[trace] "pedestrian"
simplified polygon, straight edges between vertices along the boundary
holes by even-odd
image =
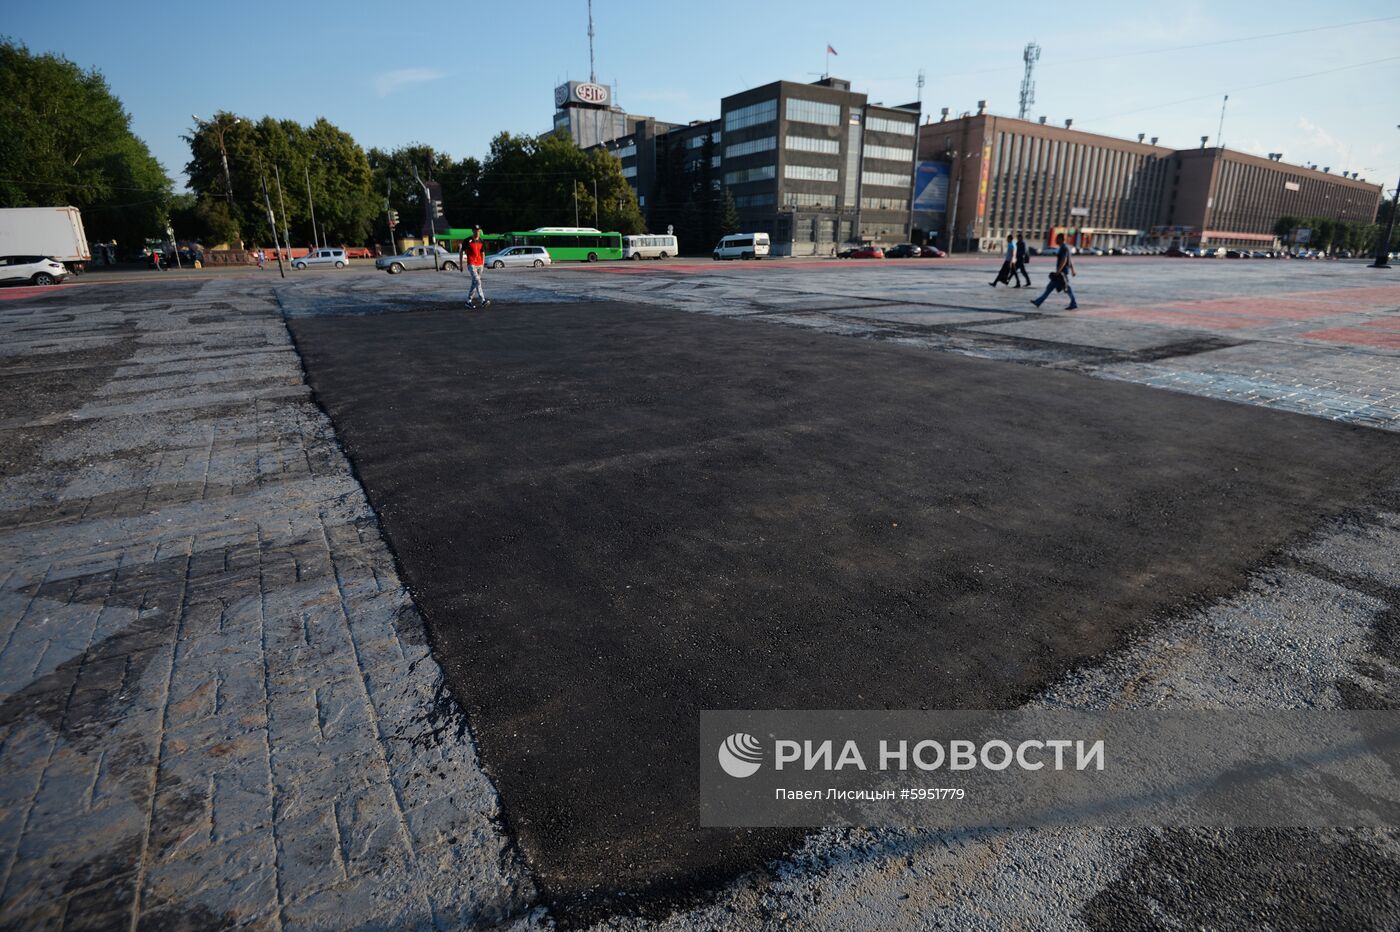
[[[255,251],[255,258],[259,269],[263,270],[265,266],[265,254],[263,250],[259,249]]]
[[[1070,302],[1065,310],[1073,310],[1077,308],[1077,302],[1070,283],[1070,278],[1076,275],[1071,256],[1070,248],[1065,242],[1065,235],[1060,233],[1057,237],[1058,248],[1056,255],[1056,270],[1050,274],[1050,280],[1041,296],[1031,302],[1038,308],[1053,291],[1066,291]]]
[[[1016,246],[1013,234],[1008,234],[1003,264],[994,280],[989,283],[994,288],[998,283],[1007,284],[1014,275],[1014,271],[1016,259]]]
[[[1020,275],[1025,277],[1025,287],[1031,286],[1032,282],[1027,269],[1027,265],[1029,257],[1028,250],[1022,234],[1017,234],[1016,245],[1016,264],[1012,276],[1017,278],[1017,288],[1023,287],[1020,282]]]
[[[492,303],[485,296],[482,284],[482,277],[484,265],[484,244],[481,238],[481,230],[479,226],[473,228],[472,237],[462,245],[461,261],[465,270],[470,274],[471,284],[466,303],[467,308],[488,307]],[[480,300],[480,304],[473,303],[477,296]]]

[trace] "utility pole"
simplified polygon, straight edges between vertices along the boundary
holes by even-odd
[[[210,127],[214,132],[218,142],[226,188],[225,194],[231,221],[233,217],[233,194],[231,180],[231,176],[225,142],[224,134],[227,127],[218,122],[217,118],[213,121],[205,121],[192,113],[192,118],[197,125]],[[242,122],[241,118],[235,118],[228,126],[234,126]]]
[[[264,196],[267,216],[274,241],[279,269],[280,276],[285,279],[285,270],[281,254],[281,248],[277,241],[276,221],[271,204],[265,177],[265,173],[260,173],[261,184]]]
[[[920,105],[920,110],[921,112],[922,97],[923,89],[925,85],[925,73],[924,69],[919,69],[916,81],[917,99]]]
[[[1020,89],[1018,119],[1025,120],[1035,101],[1035,84],[1033,78],[1034,67],[1041,54],[1041,47],[1033,41],[1026,45],[1023,51],[1024,73]]]
[[[309,177],[309,166],[305,166],[305,176],[312,229],[312,241],[314,246],[318,241],[317,227],[314,210],[314,204]]]
[[[435,220],[436,203],[431,195],[431,191],[419,176],[415,166],[414,171],[414,177],[422,189],[424,195],[425,211],[429,219],[430,233],[430,239],[433,253],[435,270],[440,270],[439,265],[438,252],[436,243]]]
[[[394,229],[395,225],[391,203],[392,182],[390,179],[386,184],[386,198],[385,202],[386,210],[386,225],[389,237],[390,256],[397,252],[394,240]]]
[[[280,167],[274,164],[274,170],[277,188],[279,196],[279,205],[282,213],[283,231],[283,239],[288,251],[287,257],[290,262],[291,256],[290,251],[291,249],[289,228],[282,189],[280,183]]]
[[[579,211],[577,191],[577,182],[575,178],[573,182],[573,194],[575,218],[575,227],[579,226]]]
[[[1370,267],[1375,268],[1389,268],[1389,256],[1396,224],[1396,216],[1400,211],[1400,182],[1397,182],[1397,187],[1392,200],[1390,215],[1384,236],[1378,245],[1374,262]],[[1396,129],[1400,129],[1399,124]]]
[[[595,224],[595,228],[598,228],[599,220],[597,185],[596,177],[593,181],[594,216]]]

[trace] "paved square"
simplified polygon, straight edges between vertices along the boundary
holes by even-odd
[[[523,928],[601,918],[609,928],[872,927],[1400,927],[1400,835],[1394,832],[817,832],[807,836],[698,837],[688,819],[685,717],[700,704],[827,700],[860,706],[969,698],[1083,707],[1400,708],[1397,435],[1400,431],[1400,283],[1359,264],[1083,259],[1077,312],[1029,307],[1025,293],[985,287],[992,263],[971,259],[902,262],[640,263],[487,274],[493,312],[467,316],[461,276],[372,273],[93,273],[65,287],[0,289],[0,927]],[[591,808],[568,790],[602,785],[656,792],[652,807],[618,794]],[[302,364],[337,393],[313,397]],[[307,333],[305,361],[287,330]]]

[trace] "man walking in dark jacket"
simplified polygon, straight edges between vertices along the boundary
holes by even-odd
[[[1022,234],[1017,234],[1016,243],[1016,262],[1013,276],[1017,281],[1016,287],[1023,287],[1020,282],[1020,276],[1024,276],[1025,280],[1024,286],[1031,286],[1032,282],[1026,267],[1029,258],[1027,248]]]

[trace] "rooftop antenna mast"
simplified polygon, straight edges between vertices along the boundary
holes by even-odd
[[[925,83],[925,71],[920,69],[916,80],[917,94],[917,99],[920,104],[922,103],[922,94]]]
[[[1020,89],[1018,119],[1025,120],[1035,102],[1035,86],[1033,75],[1035,64],[1040,59],[1041,47],[1033,41],[1027,44],[1023,52],[1024,74]]]
[[[1227,93],[1223,98],[1219,125],[1216,139],[1218,147],[1223,148],[1223,126],[1229,97]]]
[[[594,62],[594,29],[592,13],[592,5],[591,0],[588,0],[588,31],[590,62],[590,83],[596,83],[596,72]]]

